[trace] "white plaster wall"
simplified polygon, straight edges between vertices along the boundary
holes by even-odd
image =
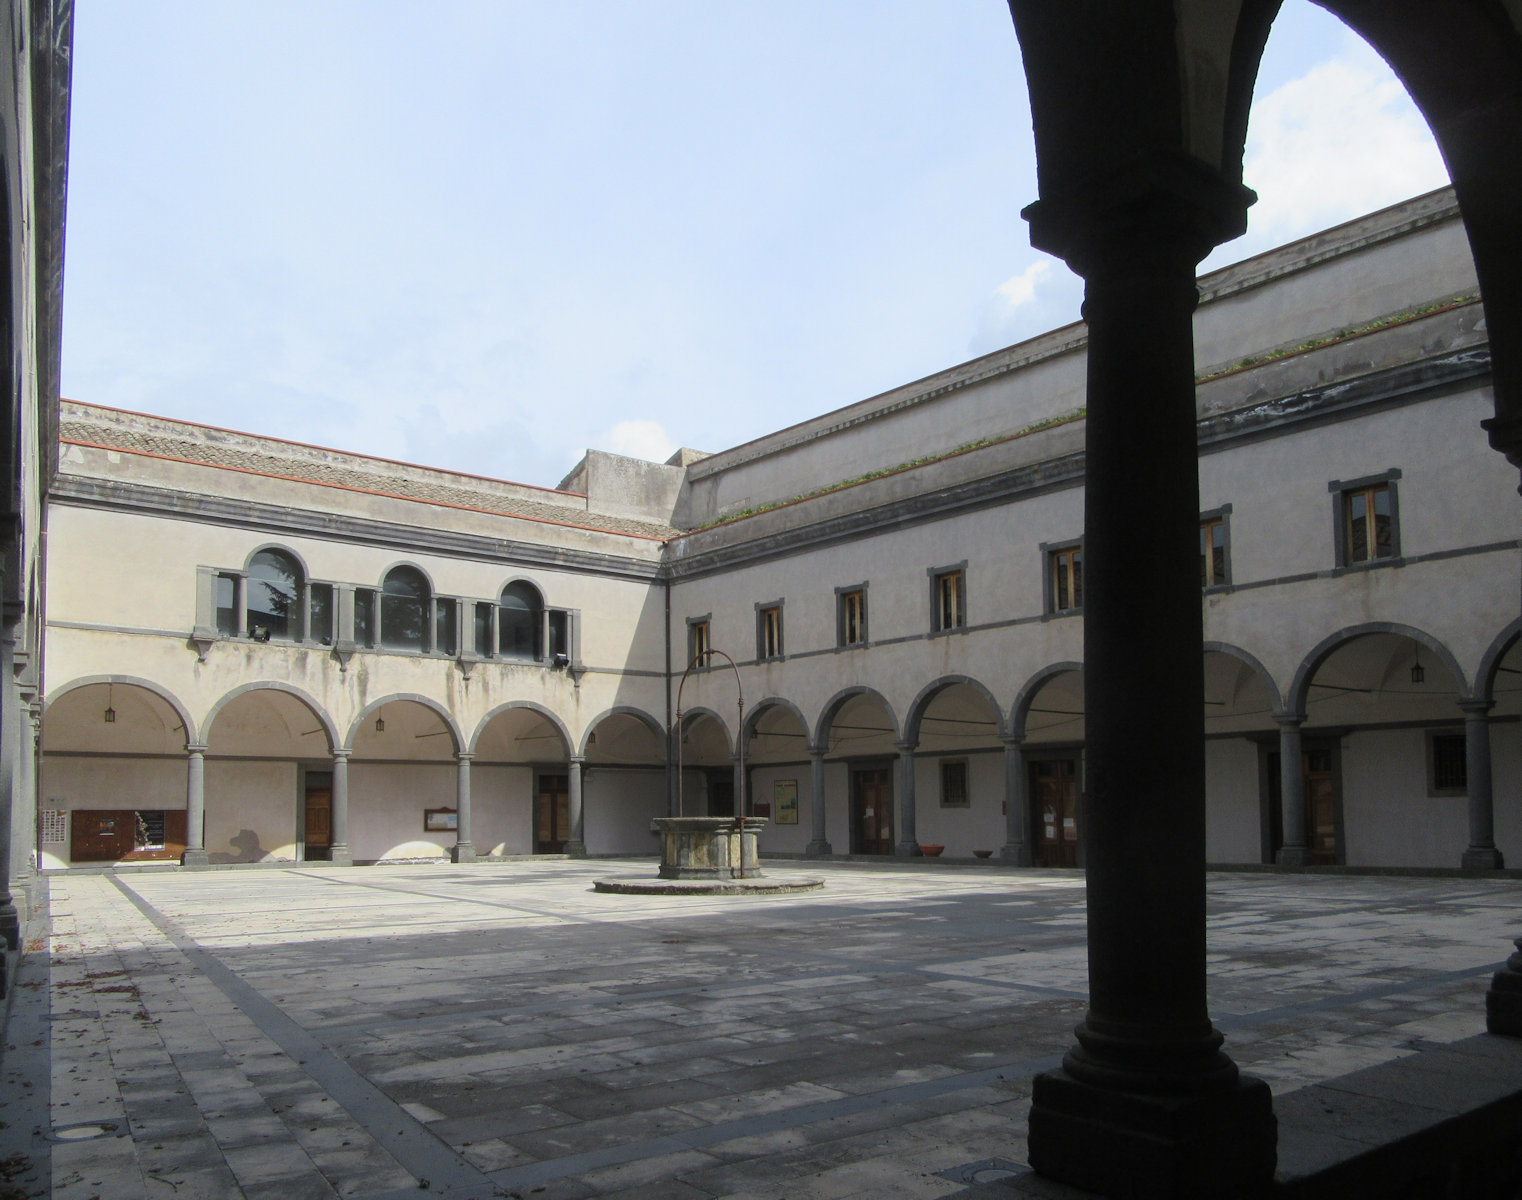
[[[273,861],[294,861],[297,857],[298,770],[295,763],[220,760],[209,757],[205,764],[205,847],[212,863]]]
[[[974,849],[987,849],[995,855],[1005,842],[1004,794],[1004,761],[1002,747],[999,751],[947,756],[967,758],[969,770],[970,805],[967,809],[943,808],[940,803],[940,758],[927,756],[916,759],[916,839],[921,844],[940,844],[944,846],[943,858],[972,858]]]
[[[584,783],[583,795],[585,840],[588,854],[659,855],[659,839],[650,830],[650,820],[666,813],[665,775],[663,770],[631,770],[599,766]]]
[[[754,812],[754,804],[759,801],[772,804],[772,818],[758,840],[758,852],[762,854],[775,853],[802,854],[812,835],[812,788],[811,763],[803,762],[784,765],[757,766],[750,771],[750,801]],[[797,783],[798,823],[794,825],[778,825],[773,785],[780,780],[793,780]]]
[[[472,838],[479,855],[519,855],[533,853],[533,835],[535,771],[531,766],[482,764],[478,761],[471,768]]]
[[[1522,725],[1514,721],[1493,724],[1491,730],[1492,782],[1496,845],[1501,850],[1506,867],[1522,866]]]
[[[1205,747],[1206,787],[1206,859],[1213,863],[1256,863],[1261,861],[1261,824],[1258,776],[1258,746],[1249,739],[1207,739]]]
[[[1467,800],[1464,796],[1431,798],[1426,795],[1425,739],[1422,729],[1356,732],[1342,739],[1342,788],[1347,863],[1366,866],[1405,866],[1458,867],[1467,844]]]
[[[455,834],[424,832],[424,808],[456,807],[456,771],[452,764],[354,762],[349,767],[349,833],[352,855],[356,861],[445,856],[455,841]]]
[[[167,759],[116,759],[52,756],[44,757],[38,793],[40,807],[71,811],[77,809],[147,809],[182,810],[186,807],[186,762]],[[54,868],[68,865],[68,843],[43,843],[41,865]]]

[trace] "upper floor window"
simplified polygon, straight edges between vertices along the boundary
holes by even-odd
[[[783,657],[783,608],[781,600],[773,603],[757,605],[757,660],[777,659]]]
[[[941,632],[964,628],[966,623],[965,596],[965,562],[954,567],[933,569],[929,572],[931,576],[932,622],[932,631]]]
[[[256,640],[294,641],[302,639],[301,618],[301,602],[304,585],[304,572],[294,556],[282,550],[264,549],[253,555],[249,562],[246,577],[247,634]]]
[[[1199,535],[1201,584],[1203,588],[1223,586],[1230,582],[1229,539],[1228,516],[1231,510],[1229,505],[1201,517]]]
[[[217,632],[225,636],[237,636],[240,631],[239,613],[240,609],[238,593],[242,582],[241,577],[233,573],[224,572],[216,574],[214,599]]]
[[[405,565],[394,567],[383,580],[380,596],[379,644],[384,648],[425,652],[429,647],[429,618],[432,606],[431,588],[425,576],[416,568]]]
[[[542,656],[543,603],[537,589],[527,582],[517,581],[504,587],[500,595],[498,607],[498,649],[503,658],[527,661],[539,660]]]
[[[857,587],[837,589],[837,644],[841,646],[854,646],[867,644],[867,609],[865,584]]]
[[[1379,475],[1351,481],[1335,481],[1328,486],[1334,495],[1336,528],[1335,541],[1338,567],[1395,559],[1400,553],[1396,481],[1401,475],[1397,469]]]
[[[689,663],[701,667],[709,666],[709,653],[711,648],[710,631],[710,617],[705,617],[688,620],[688,639]]]
[[[1083,603],[1083,554],[1081,544],[1048,551],[1048,607],[1050,612],[1057,613],[1082,611]]]

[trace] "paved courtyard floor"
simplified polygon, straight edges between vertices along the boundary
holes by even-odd
[[[766,863],[767,873],[824,875],[824,891],[781,896],[653,897],[594,894],[593,878],[654,871],[653,863],[523,860],[491,864],[54,875],[20,973],[0,1090],[0,1198],[51,1195],[59,1200],[468,1197],[789,1200],[952,1196],[965,1188],[969,1163],[1023,1160],[1030,1076],[1058,1061],[1085,1006],[1084,892],[1080,874],[932,864]],[[1485,986],[1522,924],[1522,880],[1212,874],[1210,1010],[1237,1062],[1283,1090],[1482,1031]]]

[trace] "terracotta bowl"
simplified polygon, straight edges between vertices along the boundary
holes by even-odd
[[[974,856],[981,859],[985,859],[991,857],[992,851],[990,850],[985,849],[983,850],[973,850]]]
[[[930,857],[940,856],[944,849],[944,845],[936,844],[920,844],[920,848],[922,855]]]

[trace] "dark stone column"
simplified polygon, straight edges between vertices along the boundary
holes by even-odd
[[[207,748],[204,744],[187,744],[188,759],[187,768],[187,824],[186,845],[181,858],[181,865],[193,867],[209,865],[209,857],[204,846],[204,824],[205,808],[204,785],[204,755]]]
[[[457,757],[457,840],[451,851],[451,859],[457,863],[472,863],[478,860],[472,837],[472,804],[470,766],[474,756],[471,752],[460,752]]]
[[[15,768],[20,733],[17,699],[13,683],[16,658],[16,633],[19,620],[19,608],[6,604],[0,620],[0,938],[8,950],[17,950],[21,943],[20,914],[13,891],[13,833],[15,810],[19,798],[15,794]],[[0,994],[4,994],[5,980],[0,976]]]
[[[1090,998],[1087,1013],[1061,1069],[1036,1077],[1029,1123],[1029,1163],[1043,1175],[1106,1195],[1231,1196],[1270,1184],[1275,1162],[1275,1125],[1267,1085],[1239,1075],[1210,1020],[1206,1003],[1206,942],[1203,629],[1198,567],[1197,427],[1192,336],[1196,264],[1211,247],[1244,224],[1246,195],[1192,160],[1152,156],[1082,196],[1029,209],[1034,245],[1059,252],[1086,278],[1087,370],[1084,621],[1087,777],[1085,823]]]
[[[805,850],[808,857],[820,857],[832,854],[832,847],[826,837],[825,751],[823,747],[809,746],[811,765],[811,801],[812,837]]]
[[[914,751],[917,743],[901,742],[894,743],[899,751],[899,838],[894,854],[899,857],[921,856],[916,830],[916,800]]]
[[[1276,854],[1276,865],[1296,867],[1311,865],[1311,856],[1307,841],[1304,800],[1304,782],[1302,768],[1301,726],[1305,718],[1301,714],[1275,715],[1280,731],[1280,776],[1282,844]]]
[[[331,836],[329,861],[337,865],[353,865],[353,858],[349,842],[348,821],[348,771],[350,750],[342,748],[333,751],[331,810]]]
[[[570,827],[570,836],[564,847],[564,852],[571,857],[587,857],[584,829],[583,772],[584,757],[573,756],[568,759],[568,816]]]
[[[1485,700],[1463,700],[1458,703],[1465,715],[1466,762],[1469,826],[1469,845],[1462,857],[1461,864],[1465,870],[1497,870],[1504,866],[1503,857],[1494,841],[1492,768],[1488,715],[1493,702]]]
[[[1029,807],[1027,792],[1028,781],[1023,754],[1023,736],[1007,734],[1004,738],[1004,799],[1006,823],[1006,841],[1000,852],[1001,859],[1012,866],[1031,866],[1032,859],[1028,833]]]

